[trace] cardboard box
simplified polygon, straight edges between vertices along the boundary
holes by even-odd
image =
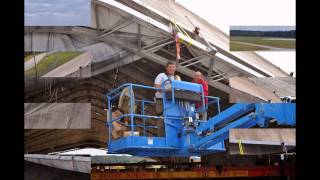
[[[131,136],[131,131],[125,131],[124,133],[124,137]],[[138,131],[134,131],[133,134],[133,136],[139,136],[139,132]]]

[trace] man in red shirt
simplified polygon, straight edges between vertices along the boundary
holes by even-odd
[[[195,83],[201,84],[203,88],[204,94],[206,96],[208,96],[209,92],[208,85],[201,72],[199,71],[197,71],[196,73],[195,71],[192,82]],[[207,111],[204,112],[199,114],[201,115],[203,120],[207,120]],[[202,107],[202,102],[197,102],[195,103],[196,109],[197,109],[201,107]],[[208,98],[205,98],[205,105],[209,104],[208,103]]]

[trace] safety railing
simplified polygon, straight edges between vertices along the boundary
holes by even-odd
[[[208,96],[204,96],[204,98],[208,98],[208,102],[205,106],[205,109],[202,111],[206,111],[208,110],[208,106],[212,104],[216,104],[218,113],[219,115],[221,110],[220,107],[220,98],[218,97]]]
[[[169,107],[166,107],[166,103],[162,103],[163,107],[163,116],[146,115],[145,108],[146,104],[152,104],[156,102],[154,100],[140,99],[135,98],[133,91],[135,89],[147,89],[155,91],[162,91],[163,99],[167,98],[166,97],[165,90],[165,83],[168,82],[172,85],[169,89],[171,89],[172,96],[171,100],[172,106],[175,102],[175,98],[174,89],[180,90],[178,89],[188,90],[196,92],[200,94],[202,99],[202,104],[201,108],[197,109],[196,112],[203,112],[208,110],[208,106],[212,104],[216,104],[217,106],[218,113],[220,113],[220,100],[218,97],[208,96],[204,96],[203,88],[200,89],[200,87],[196,85],[186,82],[174,84],[170,79],[162,83],[162,88],[157,88],[149,86],[142,85],[130,83],[126,83],[111,91],[106,94],[107,99],[108,103],[108,118],[107,122],[109,138],[109,143],[111,142],[112,138],[113,122],[116,122],[123,126],[128,127],[132,136],[133,136],[137,126],[143,128],[143,136],[146,136],[146,130],[150,128],[156,129],[160,127],[154,126],[146,126],[146,121],[152,119],[158,120],[168,118],[165,113],[165,109]],[[116,99],[120,98],[122,91],[126,88],[130,88],[127,95],[130,99],[129,112],[125,112],[127,113],[114,118],[112,118],[112,111],[113,103]],[[136,103],[140,104],[141,110],[140,114],[134,112],[135,107]],[[127,124],[120,121],[125,118],[129,118],[129,123]],[[142,122],[135,124],[134,119],[137,118],[141,118]],[[177,117],[171,117],[170,115],[170,119],[180,119]],[[205,98],[209,99],[208,100],[208,104],[205,103]]]
[[[145,105],[147,104],[151,104],[155,103],[154,101],[143,99],[136,99],[134,96],[133,90],[136,88],[148,89],[156,91],[161,91],[161,88],[157,88],[143,85],[128,83],[126,83],[111,91],[106,94],[107,99],[108,103],[108,118],[107,122],[109,139],[108,139],[110,144],[112,137],[113,124],[112,123],[116,121],[123,126],[131,128],[130,129],[131,135],[134,135],[135,127],[139,127],[143,128],[143,134],[145,137],[147,128],[159,128],[156,126],[146,126],[146,120],[151,119],[162,119],[163,117],[158,116],[146,115],[145,112]],[[115,118],[112,118],[112,109],[114,100],[115,100],[120,97],[123,90],[129,87],[129,92],[128,96],[130,99],[130,112],[127,113]],[[141,103],[141,114],[138,114],[134,112],[134,104],[136,104],[137,103]],[[127,117],[131,118],[130,119],[130,124],[126,124],[121,122],[120,120],[125,118]],[[135,124],[133,120],[137,117],[142,119],[142,124]]]

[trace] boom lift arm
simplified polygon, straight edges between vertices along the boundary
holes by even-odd
[[[134,84],[125,84],[107,94],[108,102],[108,118],[107,122],[109,133],[108,149],[109,153],[124,153],[142,156],[158,156],[158,157],[203,155],[218,152],[225,151],[224,141],[228,138],[229,130],[233,128],[249,128],[257,125],[266,128],[271,120],[276,120],[279,125],[286,125],[295,126],[296,119],[295,114],[295,103],[237,103],[220,113],[220,105],[218,97],[204,96],[202,86],[198,84],[188,82],[172,80],[167,80],[162,85],[161,89],[152,87]],[[152,104],[155,102],[148,100],[139,100],[134,98],[134,89],[142,88],[156,91],[161,90],[163,95],[163,116],[146,115],[143,110],[139,115],[134,112],[135,105],[141,103],[142,108],[147,104]],[[120,95],[123,90],[129,88],[129,113],[116,118],[112,118],[112,104]],[[114,139],[110,136],[113,129],[113,122],[117,121],[120,123],[122,118],[129,118],[131,123],[122,125],[128,126],[129,136]],[[157,126],[147,126],[145,122],[151,119],[153,119],[164,123],[165,136],[147,136],[145,131],[149,129],[157,129]],[[198,113],[207,111],[210,104],[216,104],[217,114],[206,120],[198,118]],[[195,107],[196,100],[202,102],[202,107],[197,109]],[[204,104],[204,97],[209,99],[208,105]],[[143,133],[138,133],[138,127],[142,127]]]

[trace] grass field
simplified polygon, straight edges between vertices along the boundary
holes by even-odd
[[[37,55],[41,53],[37,52],[33,54],[32,52],[25,52],[24,55],[24,62],[26,62],[31,59],[34,55]]]
[[[57,52],[46,56],[36,65],[37,69],[37,73],[38,77],[39,77],[47,73],[61,65],[65,63],[74,58],[82,53],[83,52],[74,51],[70,51],[68,52]],[[35,68],[28,69],[30,70],[25,71],[25,75],[28,76],[35,76]]]
[[[240,46],[244,46],[246,45],[231,43],[231,41],[242,42],[250,43],[254,44],[259,45],[271,46],[276,48],[280,48],[295,49],[295,40],[276,39],[276,38],[273,39],[269,37],[264,37],[238,36],[231,36],[230,39],[230,50],[234,49],[241,50],[245,50],[249,47],[238,47]],[[248,49],[252,50],[254,46]],[[254,50],[262,50],[260,49],[253,49]],[[235,47],[232,46],[236,45],[235,46]],[[268,48],[264,49],[267,50],[267,49]],[[271,47],[270,50],[272,50]]]
[[[256,46],[254,46],[241,44],[234,41],[231,41],[230,44],[230,50],[233,51],[251,51],[264,50],[268,50],[270,49]]]

